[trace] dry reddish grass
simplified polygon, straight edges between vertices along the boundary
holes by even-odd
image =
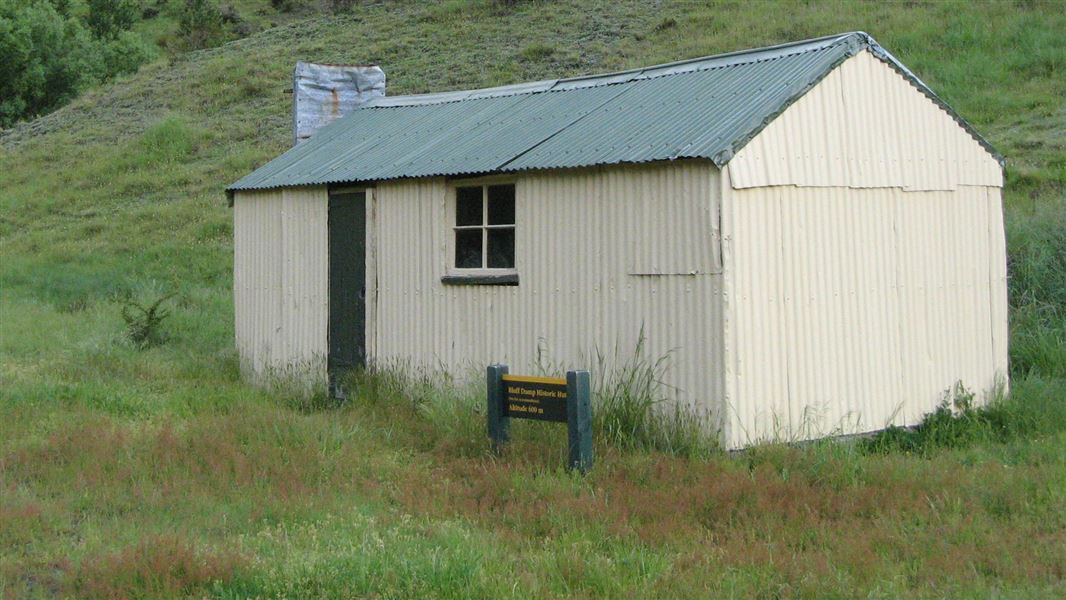
[[[26,523],[36,520],[41,516],[42,510],[38,504],[33,502],[21,502],[23,503],[0,504],[0,539],[6,538],[15,534],[17,529],[21,529]]]
[[[252,414],[190,418],[177,426],[123,425],[101,418],[58,428],[39,443],[26,445],[0,456],[0,490],[33,489],[50,501],[0,502],[0,542],[10,544],[30,538],[44,515],[58,515],[59,527],[77,531],[80,519],[93,515],[98,525],[167,532],[180,522],[205,539],[225,540],[271,521],[370,503],[428,519],[463,519],[490,533],[518,556],[542,542],[575,534],[665,552],[672,557],[671,575],[658,584],[665,594],[723,593],[717,582],[728,572],[755,573],[759,588],[786,590],[782,595],[822,595],[843,590],[874,589],[888,578],[906,589],[948,594],[974,577],[1006,583],[1060,585],[1066,578],[1066,517],[1047,507],[1046,466],[1006,466],[994,461],[970,465],[889,455],[855,459],[800,449],[770,448],[741,457],[693,460],[657,454],[601,452],[598,466],[587,479],[560,473],[556,454],[520,440],[502,457],[455,450],[455,445],[433,437],[424,425],[396,426],[395,415],[342,411],[306,416],[271,410]],[[232,577],[247,565],[239,553],[203,551],[186,538],[162,532],[117,550],[105,540],[73,558],[60,581],[78,594],[103,597],[164,596],[189,593]],[[558,571],[567,581],[583,579],[582,553],[558,556]],[[45,556],[31,577],[48,578],[60,556]],[[365,429],[331,437],[322,432],[327,424],[346,427],[360,422]],[[393,426],[386,442],[364,432],[382,432]]]
[[[81,597],[122,599],[147,597],[156,598],[170,598],[187,595],[200,591],[217,582],[224,583],[231,580],[248,562],[244,557],[232,552],[203,551],[186,539],[175,535],[161,536],[152,535],[144,538],[137,544],[113,553],[88,558],[81,563],[71,578],[72,590]]]
[[[661,455],[635,461],[616,456],[591,476],[587,486],[543,486],[535,494],[515,486],[515,472],[529,476],[539,470],[523,461],[449,460],[442,458],[430,477],[415,472],[396,486],[394,499],[411,513],[467,517],[514,540],[560,537],[574,528],[597,524],[609,535],[679,552],[674,574],[698,590],[708,569],[769,568],[789,589],[814,594],[824,591],[823,582],[843,575],[861,587],[871,586],[887,572],[904,572],[910,586],[937,590],[978,575],[1015,583],[1062,582],[1066,573],[1066,537],[1045,530],[1043,523],[1001,517],[989,511],[983,497],[1007,496],[1015,506],[1028,500],[1018,486],[1040,475],[1029,468],[1007,470],[994,464],[965,469],[891,457],[871,458],[864,477],[846,485],[829,479],[843,467],[831,464],[813,467],[810,455],[799,449],[783,449],[772,461],[745,466],[741,460],[691,461]]]

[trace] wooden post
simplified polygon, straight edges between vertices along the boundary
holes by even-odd
[[[509,440],[509,428],[510,420],[506,413],[505,406],[504,383],[501,377],[508,373],[508,365],[494,364],[487,367],[487,423],[488,435],[492,443],[493,449],[496,453],[501,452],[503,444]]]
[[[569,449],[569,468],[578,470],[583,473],[587,473],[593,465],[591,410],[590,398],[591,392],[589,371],[580,371],[568,371],[566,376],[567,388],[567,406]]]

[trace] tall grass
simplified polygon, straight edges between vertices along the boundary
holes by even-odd
[[[595,433],[605,444],[625,450],[656,450],[684,456],[705,456],[718,448],[717,432],[713,428],[715,424],[703,420],[689,407],[668,400],[669,387],[663,380],[669,366],[670,352],[654,358],[647,355],[645,331],[642,325],[636,344],[631,353],[622,350],[616,345],[610,356],[598,348],[594,359],[593,398],[593,420]]]
[[[1009,288],[1011,309],[1011,370],[1014,377],[1038,376],[1066,379],[1066,190],[1060,190],[1060,194],[1029,209],[1016,209],[1008,212],[1007,225]]]
[[[668,399],[669,386],[662,380],[669,363],[669,354],[654,358],[647,356],[646,339],[642,328],[635,347],[627,352],[616,347],[610,355],[598,349],[593,367],[592,409],[594,443],[601,449],[610,448],[620,451],[655,451],[685,457],[707,457],[719,450],[717,430],[693,411]],[[425,440],[448,445],[469,455],[487,452],[486,393],[481,373],[473,372],[457,377],[443,367],[436,369],[399,362],[378,365],[352,371],[345,376],[342,384],[349,392],[349,404],[383,411],[395,418],[417,423]],[[512,423],[513,432],[519,441],[564,446],[565,428],[538,422]],[[342,406],[317,392],[307,395],[287,394],[290,404],[302,410],[330,410]],[[542,356],[538,361],[540,372],[547,375],[560,375],[560,368],[547,365]]]

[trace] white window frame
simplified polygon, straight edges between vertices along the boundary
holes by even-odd
[[[493,177],[468,180],[454,181],[449,186],[449,201],[448,205],[451,227],[448,251],[446,273],[451,276],[489,276],[518,274],[517,224],[518,218],[518,186],[514,179]],[[510,224],[490,225],[488,221],[488,187],[497,185],[512,185],[515,190],[515,222]],[[515,232],[514,268],[488,268],[488,231],[493,229],[509,229]],[[482,266],[473,268],[460,268],[455,265],[457,238],[458,231],[478,229],[481,233]],[[480,225],[457,226],[458,189],[471,187],[480,187],[482,191],[482,218]]]

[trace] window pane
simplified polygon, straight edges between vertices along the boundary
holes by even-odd
[[[482,187],[461,187],[456,189],[456,225],[479,225],[483,224]]]
[[[482,229],[476,229],[474,230],[460,230],[456,231],[456,247],[455,266],[458,268],[482,268]]]
[[[499,185],[489,186],[488,191],[488,224],[515,224],[515,188],[513,184],[507,185]]]
[[[514,250],[515,234],[515,229],[488,229],[488,268],[514,268],[515,264],[515,254]]]

